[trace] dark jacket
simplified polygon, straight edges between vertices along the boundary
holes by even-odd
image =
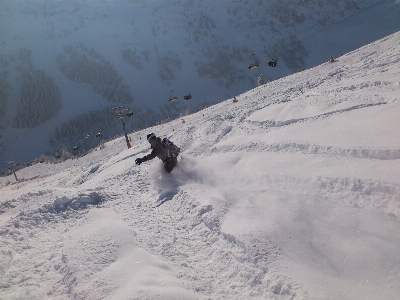
[[[144,162],[145,161],[150,160],[156,157],[157,157],[164,162],[167,161],[168,157],[168,150],[162,143],[160,138],[158,136],[155,144],[151,145],[152,152],[149,154],[143,157]]]

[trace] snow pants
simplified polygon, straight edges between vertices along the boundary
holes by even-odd
[[[168,159],[164,161],[164,167],[167,173],[170,173],[174,168],[177,164],[177,158],[175,157],[171,158],[168,158]]]

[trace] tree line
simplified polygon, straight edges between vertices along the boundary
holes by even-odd
[[[106,100],[113,103],[120,103],[125,104],[133,102],[133,98],[129,91],[129,87],[125,84],[123,82],[122,76],[119,76],[112,64],[96,51],[93,48],[89,49],[81,44],[75,47],[71,46],[66,46],[64,49],[64,53],[57,55],[56,60],[60,70],[64,75],[72,81],[79,83],[84,83],[90,85],[94,91],[100,94]]]

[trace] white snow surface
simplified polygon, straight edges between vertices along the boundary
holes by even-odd
[[[237,96],[237,104],[230,99],[184,118],[185,123],[180,119],[132,134],[132,148],[128,149],[123,138],[109,142],[103,150],[96,150],[84,157],[59,164],[39,164],[17,171],[18,182],[11,176],[0,179],[0,299],[285,299],[400,299],[400,87],[400,32],[341,56],[336,63],[328,63],[269,83]],[[169,174],[165,173],[158,158],[138,166],[133,162],[150,151],[145,138],[149,132],[169,138],[182,149],[177,167]]]

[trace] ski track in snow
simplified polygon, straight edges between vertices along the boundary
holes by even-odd
[[[265,202],[275,197],[287,205],[286,218],[307,213],[306,207],[316,207],[312,217],[334,223],[334,216],[322,211],[342,207],[346,214],[361,211],[386,216],[391,224],[398,224],[400,216],[400,184],[398,176],[400,148],[389,146],[363,146],[359,144],[344,146],[318,144],[292,136],[274,142],[268,137],[276,137],[283,130],[288,130],[356,112],[399,104],[399,74],[400,60],[398,50],[400,37],[398,33],[346,55],[333,64],[326,64],[270,83],[238,96],[235,104],[230,99],[185,118],[185,126],[178,120],[133,134],[135,142],[149,130],[166,135],[183,149],[177,168],[170,174],[163,173],[159,161],[152,161],[140,166],[134,166],[134,158],[148,152],[148,146],[141,142],[134,144],[132,149],[120,151],[125,146],[122,139],[110,142],[104,150],[95,152],[84,158],[54,166],[38,165],[18,171],[21,181],[13,184],[2,181],[0,209],[0,299],[117,299],[118,295],[124,299],[174,299],[178,294],[180,299],[320,299],[302,281],[285,272],[285,257],[292,255],[282,242],[284,237],[276,235],[267,228],[245,229],[235,235],[225,230],[224,223],[232,222],[232,212],[242,211],[235,208],[252,204],[251,195],[265,195]],[[159,257],[164,262],[156,263],[165,279],[162,283],[150,280],[130,285],[134,291],[129,293],[120,281],[110,279],[107,274],[120,274],[124,268],[117,262],[124,261],[126,253],[149,253],[139,255],[152,261]],[[295,168],[276,173],[265,164],[257,168],[257,163],[263,157],[269,158],[272,165],[291,159],[294,165],[299,162],[313,164],[314,172]],[[371,299],[380,293],[372,288],[357,292],[339,291],[331,299],[364,299],[372,290]],[[391,289],[384,295],[386,299],[398,299],[400,271],[399,267],[390,271]],[[281,121],[267,118],[268,109],[283,113]],[[375,175],[365,174],[363,164],[376,169]],[[296,110],[307,114],[298,118],[289,113]],[[336,170],[345,164],[357,170]],[[175,293],[167,289],[167,284],[179,291]],[[104,220],[95,225],[91,220]],[[331,268],[335,268],[335,261],[332,257]],[[120,271],[112,273],[117,264]],[[311,106],[314,110],[304,111]]]
[[[279,255],[279,251],[273,243],[264,240],[257,244],[252,237],[248,237],[249,246],[240,241],[235,237],[220,231],[220,222],[228,208],[223,206],[216,209],[210,205],[202,206],[191,196],[186,192],[178,189],[179,183],[168,177],[158,180],[158,184],[169,189],[165,196],[170,200],[155,208],[153,204],[154,200],[159,197],[157,192],[151,192],[145,182],[149,181],[145,174],[141,174],[139,182],[134,182],[126,186],[126,193],[130,195],[132,201],[119,205],[114,202],[110,206],[116,206],[118,212],[131,227],[136,229],[136,237],[140,244],[154,253],[158,253],[183,269],[178,276],[190,288],[206,299],[210,297],[231,299],[237,297],[262,296],[266,294],[266,288],[276,294],[290,295],[294,292],[281,281],[266,284],[262,283],[264,275],[268,270],[268,262],[276,259]],[[210,277],[210,268],[215,269],[215,274]],[[229,287],[224,283],[227,276],[229,280]],[[221,271],[225,274],[222,278],[218,278]],[[183,181],[187,180],[187,174],[184,174]],[[130,209],[134,207],[134,212]],[[169,213],[165,212],[166,208]]]

